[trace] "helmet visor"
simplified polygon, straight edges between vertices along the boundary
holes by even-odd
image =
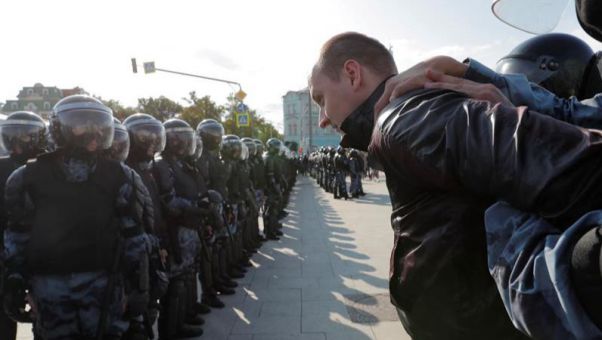
[[[188,127],[175,127],[166,129],[167,149],[169,149],[169,152],[175,155],[186,156],[193,156],[195,152],[196,148],[196,135],[193,129]]]
[[[539,57],[536,59],[530,59],[519,57],[513,57],[512,56],[499,60],[495,69],[498,73],[505,74],[520,74],[525,75],[528,80],[533,83],[540,84],[555,74],[558,70],[558,66],[553,58],[544,56]]]
[[[146,122],[138,124],[134,124],[128,127],[128,130],[130,134],[132,146],[139,150],[143,150],[143,153],[150,157],[154,157],[158,153],[164,150],[166,141],[165,129],[161,123],[157,121],[158,122]]]
[[[0,125],[0,129],[1,143],[0,148],[4,149],[8,152],[29,153],[41,152],[45,147],[45,138],[46,128],[44,124],[40,122],[25,120],[5,120]]]
[[[114,132],[113,117],[107,113],[95,110],[74,110],[72,111],[63,111],[58,114],[58,119],[61,125],[61,133],[65,139],[65,143],[70,146],[83,148],[90,152],[107,149],[111,146]]]
[[[108,158],[122,162],[126,161],[129,151],[130,145],[130,141],[129,136],[126,130],[120,129],[115,129],[115,133],[111,147],[107,150]]]
[[[568,3],[568,0],[494,0],[492,7],[493,13],[498,19],[507,24],[518,29],[529,33],[538,34],[546,33],[552,31],[557,25]]]

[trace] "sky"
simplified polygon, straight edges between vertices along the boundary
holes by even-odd
[[[443,54],[460,59],[473,57],[491,67],[521,41],[532,37],[497,20],[491,12],[491,0],[316,0],[293,1],[243,0],[195,1],[173,0],[169,1],[137,0],[24,1],[2,0],[0,4],[0,37],[2,44],[0,51],[0,103],[15,98],[21,88],[36,83],[63,88],[81,87],[92,94],[107,99],[119,100],[123,105],[136,106],[137,98],[163,95],[181,102],[193,90],[199,95],[209,95],[218,103],[225,103],[228,94],[237,90],[236,86],[164,73],[143,74],[141,64],[146,61],[154,61],[159,68],[238,81],[247,94],[246,103],[282,130],[282,97],[288,90],[299,90],[307,85],[307,78],[322,44],[333,35],[347,31],[357,31],[376,38],[392,49],[399,70],[406,69],[428,57]],[[600,44],[582,32],[570,3],[555,31],[575,34],[588,42],[594,50],[602,49]],[[138,75],[132,73],[130,59],[136,57],[140,66]]]

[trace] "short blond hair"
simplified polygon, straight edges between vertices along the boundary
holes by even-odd
[[[378,75],[387,76],[397,73],[397,69],[391,52],[381,43],[378,40],[356,32],[347,32],[336,35],[328,40],[322,47],[318,61],[314,67],[314,71],[320,71],[333,80],[338,80],[343,66],[346,61],[352,59],[357,61],[362,65],[370,69]]]

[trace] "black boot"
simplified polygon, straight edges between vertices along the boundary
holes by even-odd
[[[202,327],[185,324],[184,324],[177,333],[176,336],[178,338],[189,338],[201,336],[203,333]]]
[[[203,318],[198,314],[194,315],[191,315],[187,316],[185,321],[186,323],[187,324],[195,326],[200,326],[204,324],[205,322]]]
[[[215,295],[206,295],[208,296],[203,296],[202,300],[204,304],[205,304],[211,307],[212,308],[224,308],[225,304]]]
[[[221,294],[222,295],[233,295],[235,294],[235,290],[234,289],[222,286],[215,286],[215,290]]]
[[[194,307],[195,312],[202,314],[206,314],[210,313],[210,309],[208,305],[203,302],[199,303],[195,303]]]

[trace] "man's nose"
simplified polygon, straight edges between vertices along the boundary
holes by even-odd
[[[319,119],[319,127],[321,128],[325,128],[331,125],[331,124],[330,120],[326,116],[323,109],[320,110]]]

